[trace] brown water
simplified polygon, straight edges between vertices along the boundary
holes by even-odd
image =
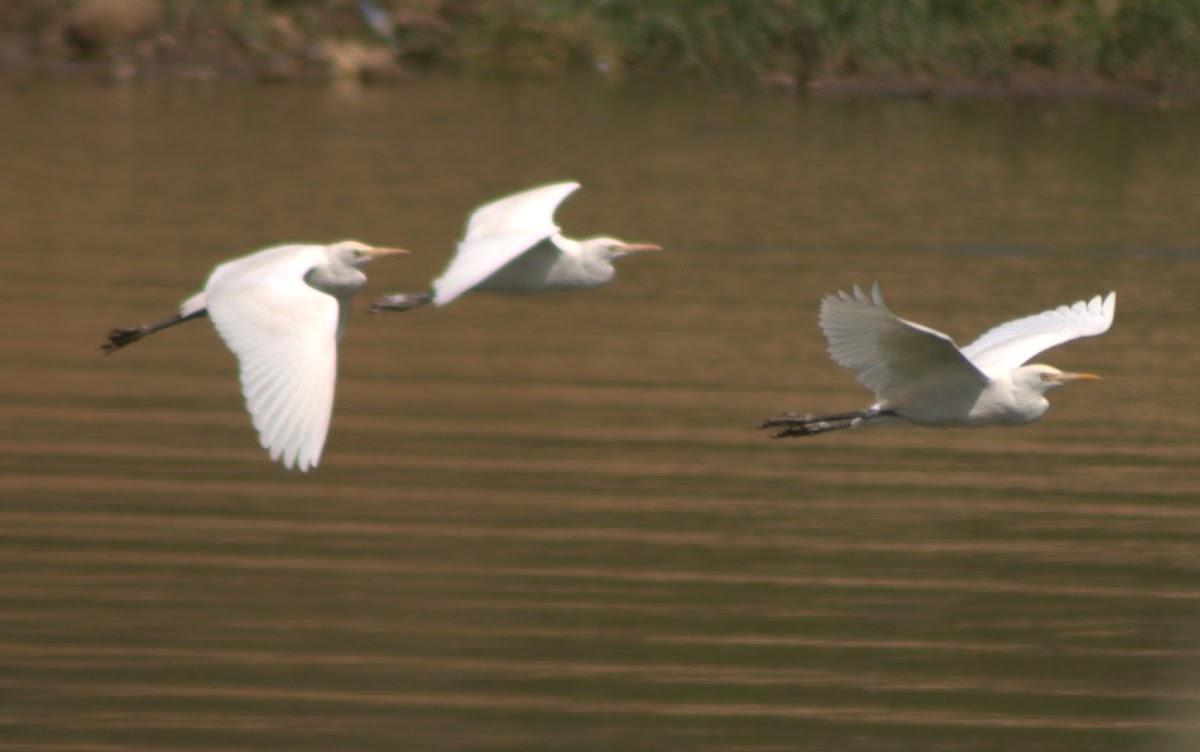
[[[1200,111],[1035,103],[799,102],[700,90],[431,82],[384,90],[184,85],[120,90],[57,86],[0,92],[0,321],[0,749],[75,750],[1190,750],[1200,748],[1200,414]],[[585,183],[559,214],[566,232],[660,242],[668,252],[629,259],[605,290],[526,299],[470,295],[443,309],[353,319],[342,344],[338,402],[322,467],[306,476],[284,471],[259,450],[240,403],[232,359],[205,321],[171,330],[107,359],[95,351],[105,329],[168,315],[218,261],[276,241],[354,238],[409,247],[416,255],[373,265],[361,305],[379,293],[420,289],[443,262],[469,208],[525,185],[570,178]],[[1044,355],[1060,367],[1101,372],[1106,381],[1056,391],[1049,415],[1029,428],[949,432],[883,429],[773,442],[755,424],[784,409],[852,409],[870,396],[826,357],[815,319],[821,295],[878,278],[895,310],[966,340],[995,322],[1116,288],[1119,314],[1112,332]]]

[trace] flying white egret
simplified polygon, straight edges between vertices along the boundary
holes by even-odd
[[[1022,365],[1037,353],[1074,339],[1102,334],[1110,328],[1115,314],[1115,292],[997,325],[960,350],[948,335],[896,316],[886,307],[877,283],[868,298],[856,285],[851,296],[843,292],[823,298],[819,322],[828,342],[830,356],[840,365],[855,372],[857,380],[875,393],[876,403],[864,410],[822,416],[789,414],[764,421],[761,427],[781,429],[775,437],[810,435],[868,424],[909,423],[929,427],[967,427],[1028,424],[1043,415],[1049,406],[1044,394],[1066,383],[1079,380],[1100,380],[1095,374],[1063,372],[1049,365]]]
[[[659,246],[647,243],[628,243],[608,236],[577,240],[563,236],[553,217],[556,208],[581,185],[576,182],[563,182],[538,187],[497,200],[476,209],[469,218],[464,235],[447,267],[432,284],[432,293],[397,294],[381,297],[372,304],[371,311],[403,311],[431,302],[441,307],[469,290],[519,294],[594,288],[608,283],[614,275],[613,261],[635,252],[661,250]]]
[[[343,329],[352,296],[365,284],[366,276],[357,268],[375,258],[408,252],[347,240],[328,245],[291,244],[271,247],[222,263],[213,270],[202,291],[187,299],[175,316],[152,324],[111,330],[101,348],[108,354],[155,332],[207,314],[220,336],[239,361],[240,381],[248,410],[263,447],[286,467],[306,471],[318,464],[329,427],[336,379],[337,341]]]

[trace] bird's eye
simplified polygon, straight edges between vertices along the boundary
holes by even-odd
[[[1045,372],[1039,374],[1039,378],[1044,382],[1048,382],[1052,380],[1053,376],[1051,373]]]

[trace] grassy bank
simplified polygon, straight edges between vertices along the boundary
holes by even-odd
[[[1040,77],[1052,80],[1126,82],[1153,89],[1200,86],[1200,0],[375,0],[391,20],[394,47],[369,26],[352,0],[9,0],[0,17],[9,38],[23,38],[28,58],[84,59],[121,50],[146,64],[204,60],[215,67],[253,70],[269,64],[287,70],[280,62],[329,63],[330,49],[382,49],[410,69],[421,66],[489,73],[551,74],[568,70],[596,70],[612,75],[684,76],[729,81],[770,81],[800,85],[829,78],[995,83]],[[153,6],[139,22],[112,30],[93,19],[89,30],[77,20],[84,6],[105,6],[112,14]]]
[[[603,61],[634,70],[733,79],[789,74],[805,77],[844,75],[920,75],[994,78],[1033,68],[1068,74],[1166,80],[1194,75],[1200,68],[1200,4],[1192,0],[1115,0],[1109,3],[1084,0],[808,0],[779,1],[769,0],[621,0],[578,2],[555,0],[551,2],[477,3],[463,22],[465,32],[453,54],[477,64],[514,56],[559,64],[593,64]]]

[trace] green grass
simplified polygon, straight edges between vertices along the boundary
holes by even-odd
[[[993,81],[1030,73],[1154,83],[1196,83],[1200,75],[1200,0],[375,0],[395,13],[400,54],[410,62],[483,73],[494,71],[545,74],[589,68],[643,75],[740,81],[782,76],[799,81],[815,77],[849,75],[948,78]],[[309,39],[355,37],[367,43],[373,39],[350,0],[161,0],[166,29],[183,39],[202,33],[221,38],[232,47],[253,51],[269,44],[272,17],[284,16]],[[46,23],[46,5],[58,5],[60,19],[80,0],[17,0]],[[0,21],[12,27],[15,12]]]

